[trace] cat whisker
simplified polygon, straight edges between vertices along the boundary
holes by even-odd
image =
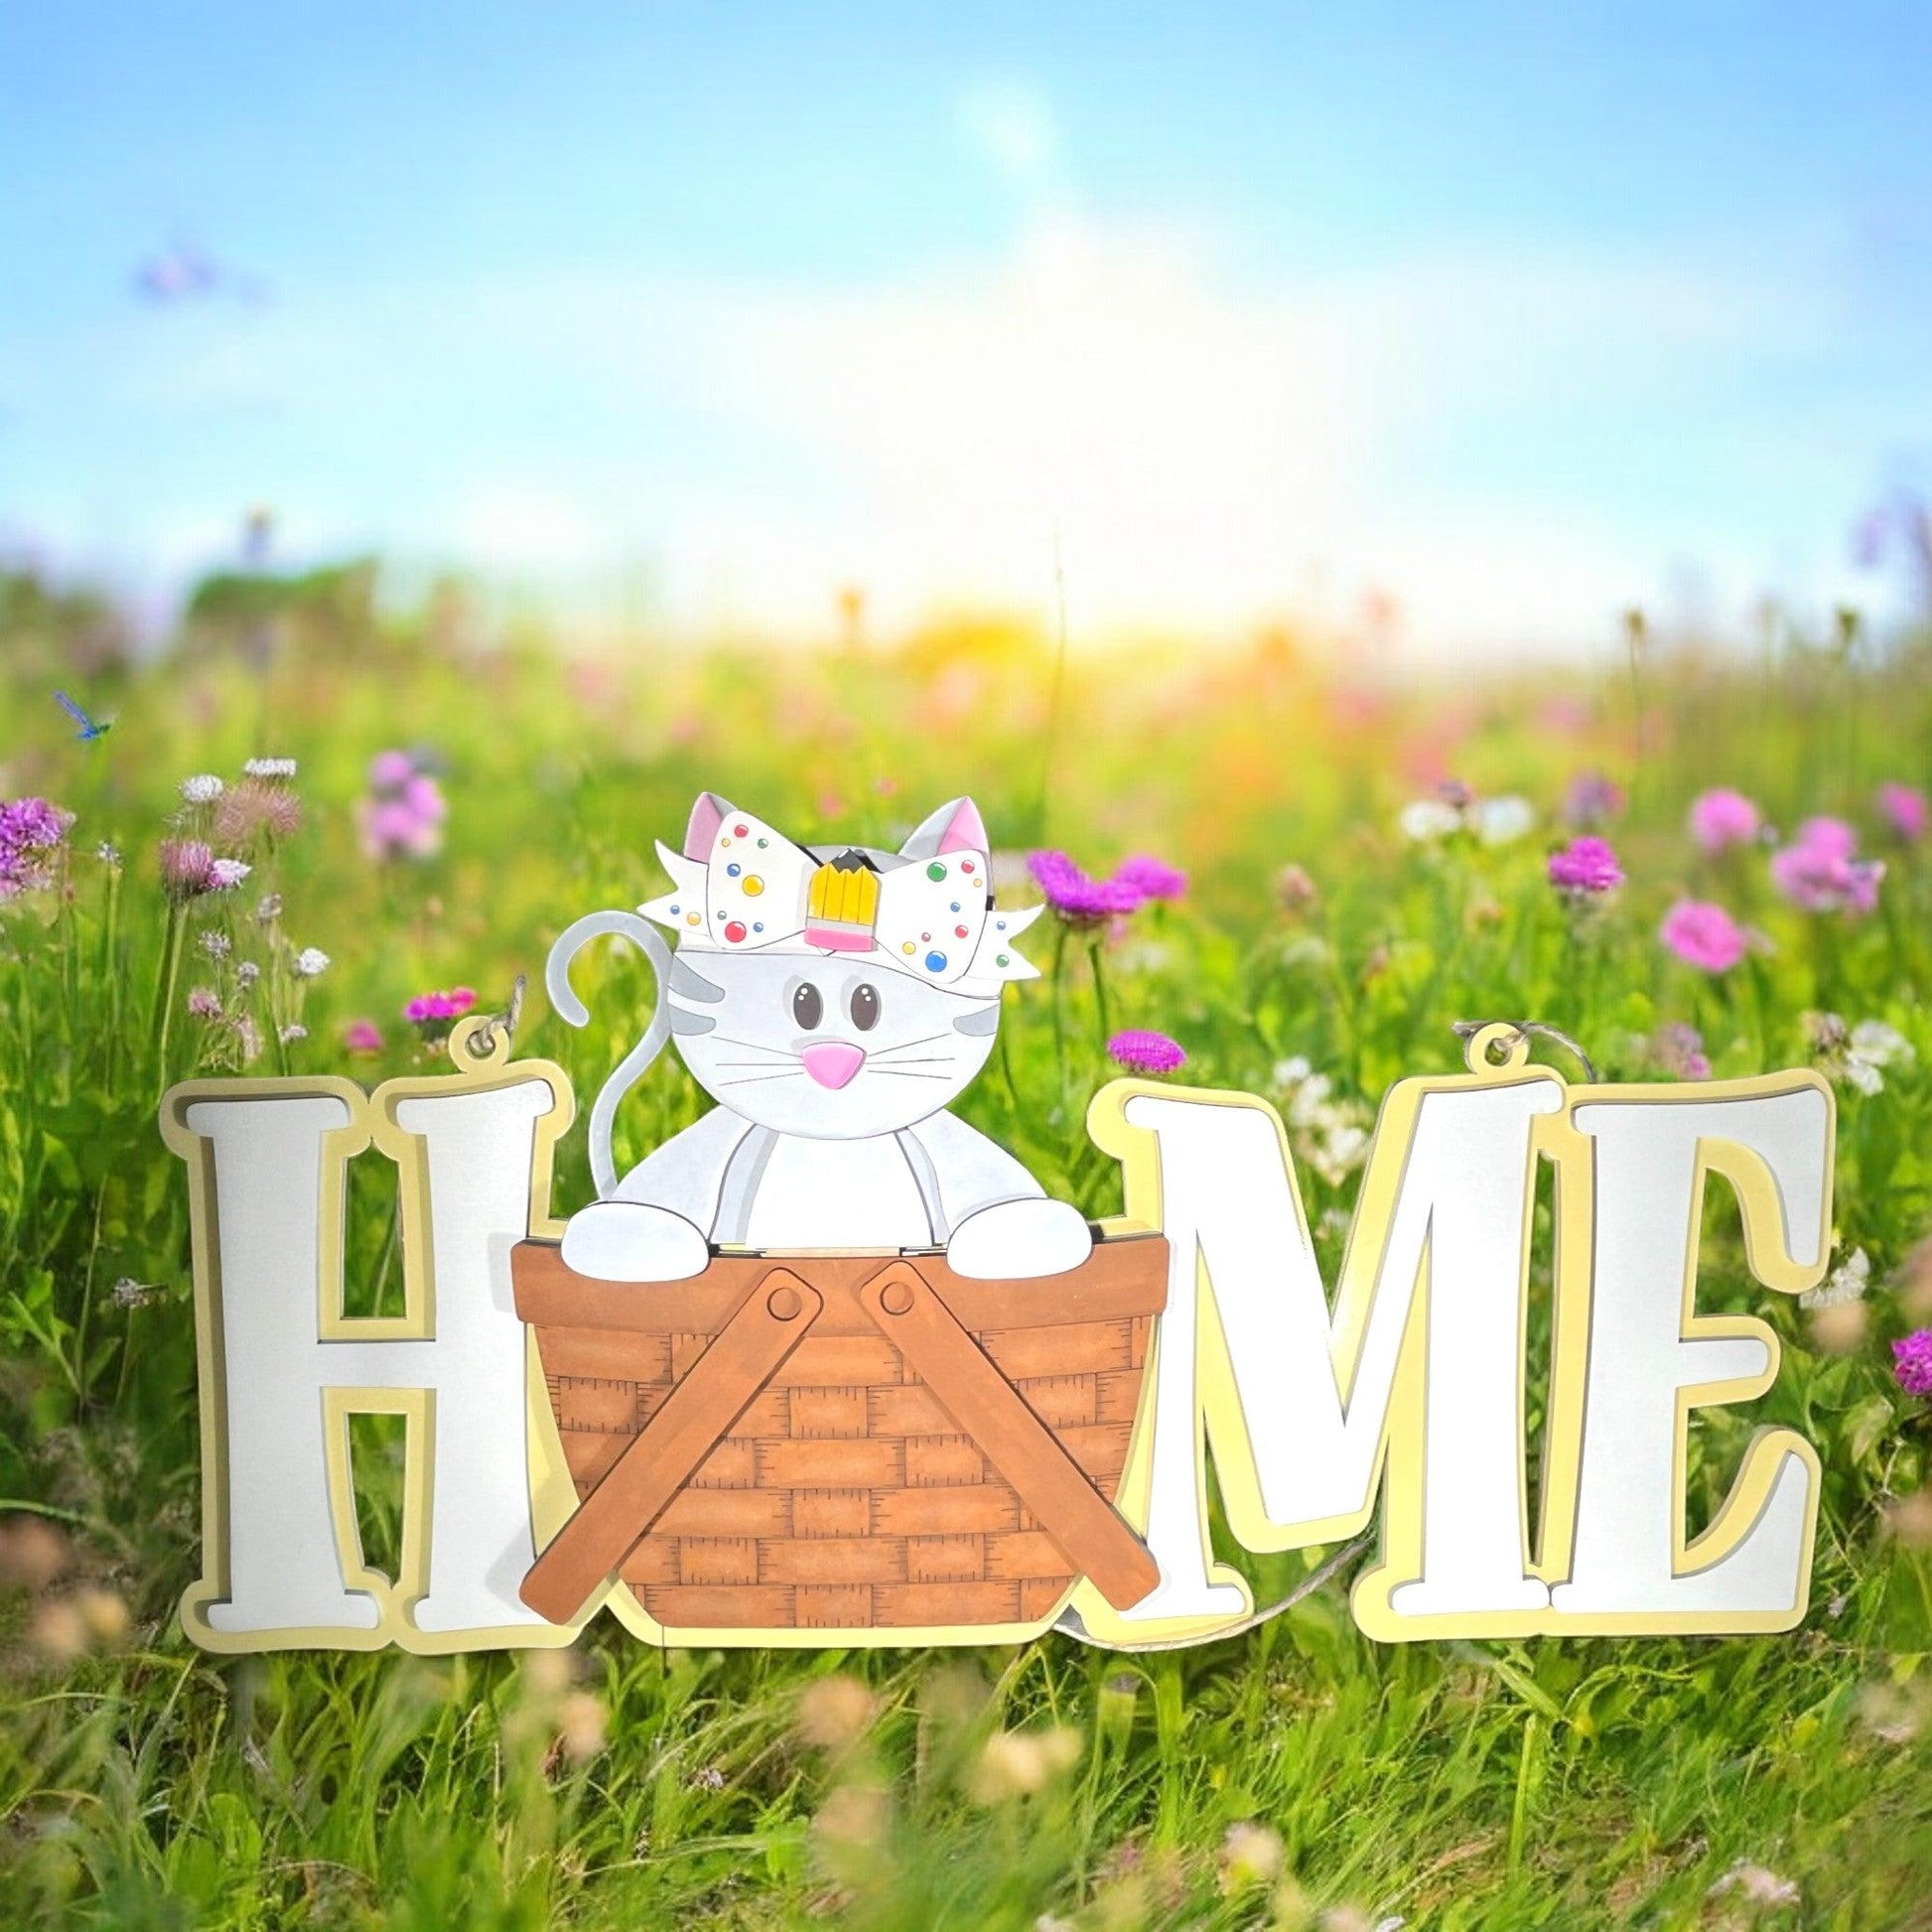
[[[716,1062],[719,1065],[725,1067],[764,1067],[769,1065],[769,1061],[750,1060]]]
[[[787,1049],[774,1048],[755,1040],[713,1034],[709,1037],[711,1043],[737,1046],[755,1052],[782,1058],[791,1056]]]
[[[897,1057],[910,1051],[912,1048],[943,1039],[948,1036],[944,1031],[932,1035],[901,1042],[897,1045],[880,1049],[874,1057],[882,1059]]]
[[[716,1082],[718,1088],[729,1088],[747,1084],[753,1084],[802,1075],[802,1069],[794,1067],[744,1075],[732,1080],[723,1080]]]
[[[870,1070],[883,1077],[888,1076],[946,1082],[950,1081],[951,1075],[936,1073],[926,1073],[903,1070],[889,1066],[877,1066]]]

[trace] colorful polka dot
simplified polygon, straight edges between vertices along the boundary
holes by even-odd
[[[914,952],[915,948],[911,941],[902,942],[901,949],[902,953],[909,956]]]
[[[743,823],[734,825],[734,835],[742,839],[749,836],[749,827]]]
[[[927,866],[926,875],[928,879],[935,882],[943,880],[947,874],[947,868],[942,862],[934,861]]]
[[[1007,929],[1007,922],[1003,919],[996,922],[998,930],[1003,931]]]
[[[959,901],[952,901],[949,908],[952,912],[956,913],[961,910],[961,905]]]
[[[955,926],[954,931],[956,937],[964,939],[969,936],[969,930],[967,926],[961,924]]]
[[[686,915],[686,921],[688,925],[695,926],[700,923],[699,915],[695,912]]]
[[[759,849],[765,849],[768,845],[768,839],[760,837],[756,842]]]
[[[764,929],[762,922],[754,922],[754,932],[762,932]]]
[[[755,897],[762,895],[764,888],[764,883],[759,875],[753,875],[744,879],[742,889],[746,896]]]
[[[724,935],[727,941],[735,944],[743,942],[748,935],[748,929],[742,921],[732,920],[725,926]]]
[[[946,954],[935,950],[927,953],[925,957],[924,964],[927,970],[934,973],[942,972],[947,965]]]
[[[999,968],[1006,968],[1010,963],[1009,956],[1003,953],[997,956],[996,963]]]
[[[920,934],[920,938],[922,942],[929,942],[933,936],[930,931],[925,931]]]
[[[961,863],[961,871],[966,874],[971,874],[975,869],[972,861],[964,859]]]
[[[742,870],[740,865],[734,862],[728,865],[727,870],[728,876],[735,878],[739,876]]]

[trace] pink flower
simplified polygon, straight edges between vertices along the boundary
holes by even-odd
[[[365,1055],[379,1054],[383,1049],[383,1035],[373,1019],[359,1018],[350,1021],[344,1026],[342,1037],[345,1049],[352,1054]]]
[[[415,997],[404,1006],[403,1017],[414,1025],[430,1025],[459,1018],[470,1011],[478,997],[474,989],[463,986],[446,991],[436,991]]]
[[[1608,841],[1593,835],[1585,835],[1572,840],[1568,846],[1550,855],[1547,868],[1550,883],[1562,891],[1576,895],[1595,895],[1608,892],[1623,883],[1624,875]]]
[[[1802,824],[1795,842],[1773,854],[1770,864],[1772,879],[1779,892],[1803,911],[1866,914],[1874,908],[1885,868],[1881,862],[1856,860],[1857,834],[1846,822],[1831,817],[1813,817]]]
[[[1920,1328],[1892,1342],[1895,1378],[1902,1391],[1915,1396],[1932,1396],[1932,1328]]]
[[[216,993],[209,988],[200,987],[191,991],[187,999],[187,1009],[192,1016],[206,1020],[219,1019],[221,1012],[221,1003]]]
[[[213,853],[206,841],[169,839],[161,843],[158,856],[161,881],[167,897],[179,900],[198,897],[215,889]]]
[[[440,850],[448,806],[436,778],[419,767],[412,756],[398,750],[378,754],[369,766],[370,791],[357,805],[358,832],[364,855],[378,862],[403,858],[428,858]]]
[[[1187,874],[1151,855],[1135,855],[1123,861],[1113,874],[1114,883],[1125,886],[1138,893],[1144,899],[1163,900],[1177,899],[1185,894],[1188,884]]]
[[[1889,781],[1879,786],[1876,796],[1877,809],[1894,836],[1902,842],[1909,844],[1917,843],[1925,836],[1932,814],[1925,792],[1897,781]]]
[[[1118,877],[1103,881],[1092,880],[1066,853],[1048,850],[1030,855],[1029,867],[1053,912],[1075,926],[1093,926],[1138,909],[1145,895]]]
[[[1700,1033],[1687,1023],[1672,1022],[1659,1027],[1652,1040],[1653,1054],[1660,1066],[1676,1078],[1697,1081],[1708,1080],[1713,1072]]]
[[[1146,1074],[1170,1073],[1185,1063],[1185,1050],[1173,1038],[1157,1032],[1141,1030],[1129,1030],[1114,1034],[1107,1042],[1107,1052],[1115,1062],[1130,1071]]]
[[[1689,828],[1696,842],[1707,854],[1716,854],[1730,846],[1751,843],[1758,835],[1762,821],[1758,808],[1750,799],[1734,789],[1722,787],[1704,791],[1693,801],[1689,816]]]
[[[31,796],[0,802],[0,900],[53,884],[53,863],[64,844],[74,815],[51,804],[45,797]]]
[[[408,753],[398,750],[381,752],[372,759],[368,769],[368,779],[372,788],[379,790],[397,790],[405,785],[416,772],[415,763]]]
[[[1704,972],[1716,974],[1730,970],[1743,958],[1747,943],[1745,931],[1721,904],[1684,898],[1671,907],[1660,927],[1661,942],[1684,962]]]
[[[1579,773],[1568,788],[1563,809],[1565,818],[1574,825],[1587,828],[1605,823],[1619,815],[1623,810],[1625,798],[1622,788],[1601,772]]]

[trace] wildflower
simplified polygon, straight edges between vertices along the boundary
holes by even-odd
[[[1799,1296],[1799,1307],[1812,1310],[1844,1306],[1861,1300],[1865,1294],[1869,1280],[1871,1264],[1866,1251],[1861,1246],[1856,1248],[1831,1275],[1826,1283]]]
[[[1568,846],[1550,855],[1548,869],[1549,882],[1561,891],[1579,897],[1607,893],[1623,883],[1624,875],[1609,843],[1598,836],[1585,835],[1573,839]]]
[[[1653,1057],[1662,1069],[1677,1078],[1697,1081],[1708,1080],[1712,1073],[1711,1063],[1705,1051],[1703,1039],[1697,1029],[1682,1021],[1662,1025],[1653,1035],[1650,1044]]]
[[[438,782],[408,752],[390,751],[379,754],[369,765],[369,793],[357,806],[358,827],[364,854],[375,861],[405,858],[427,858],[440,849],[447,806]]]
[[[1467,820],[1483,844],[1494,847],[1516,842],[1533,830],[1536,821],[1534,808],[1527,799],[1514,793],[1479,799],[1468,808]]]
[[[1799,1296],[1799,1305],[1809,1312],[1811,1338],[1822,1352],[1837,1355],[1847,1354],[1864,1343],[1871,1319],[1864,1298],[1870,1275],[1870,1259],[1863,1247],[1858,1248],[1832,1273],[1826,1283]]]
[[[227,844],[242,844],[256,836],[285,840],[301,828],[302,808],[299,796],[286,785],[250,777],[227,792],[216,807],[211,828],[216,839]]]
[[[1105,1044],[1109,1057],[1128,1071],[1145,1074],[1157,1074],[1174,1071],[1185,1062],[1186,1055],[1183,1048],[1172,1038],[1157,1032],[1142,1030],[1127,1030],[1113,1035]]]
[[[213,854],[206,842],[198,840],[163,840],[159,850],[159,867],[164,890],[171,898],[182,900],[202,896],[212,890]]]
[[[842,1749],[854,1742],[871,1725],[875,1712],[874,1700],[864,1685],[849,1675],[841,1673],[817,1680],[804,1691],[798,1700],[797,1728],[808,1742],[829,1749]]]
[[[1604,824],[1621,814],[1625,804],[1625,794],[1620,786],[1601,772],[1591,771],[1579,774],[1570,785],[1565,796],[1563,815],[1569,823],[1586,830]]]
[[[476,1003],[477,995],[474,989],[463,986],[446,991],[434,991],[411,999],[403,1008],[403,1016],[407,1021],[420,1026],[454,1020],[469,1012]]]
[[[210,804],[221,797],[225,787],[220,776],[210,773],[202,773],[184,778],[178,788],[182,798],[191,805]]]
[[[1188,884],[1187,874],[1151,855],[1135,855],[1122,862],[1113,873],[1114,882],[1128,887],[1146,900],[1172,900],[1184,897]]]
[[[705,1765],[693,1771],[687,1781],[690,1787],[713,1792],[724,1790],[728,1783],[724,1772],[718,1765]]]
[[[212,859],[209,868],[209,892],[224,892],[234,890],[246,880],[253,869],[248,863],[232,858],[222,857]]]
[[[1081,1755],[1080,1735],[1068,1727],[1058,1726],[1046,1730],[994,1732],[982,1748],[971,1782],[971,1795],[981,1803],[996,1803],[1008,1798],[1035,1795],[1076,1763]]]
[[[1232,1825],[1225,1834],[1220,1856],[1221,1887],[1224,1892],[1236,1890],[1251,1884],[1268,1882],[1279,1875],[1284,1862],[1284,1846],[1280,1835],[1268,1827],[1249,1822]]]
[[[282,1026],[278,1031],[278,1040],[283,1044],[289,1044],[304,1040],[308,1037],[308,1029],[299,1022]]]
[[[1424,798],[1412,801],[1404,807],[1398,817],[1398,825],[1404,837],[1417,844],[1431,844],[1461,830],[1463,819],[1461,809],[1440,798]]]
[[[257,962],[245,960],[237,963],[235,970],[235,976],[238,984],[245,988],[253,986],[259,978],[260,968]]]
[[[53,882],[55,861],[64,846],[74,815],[51,804],[46,798],[32,795],[0,803],[0,900],[45,888]]]
[[[226,957],[231,951],[231,941],[227,934],[211,929],[202,933],[200,940],[201,949],[209,959],[217,961]]]
[[[1910,1065],[1917,1057],[1910,1041],[1883,1021],[1865,1020],[1849,1029],[1840,1015],[1814,1012],[1805,1016],[1815,1060],[1837,1084],[1850,1086],[1868,1097],[1884,1090],[1883,1069],[1893,1065]]]
[[[116,1306],[129,1311],[144,1308],[155,1299],[156,1290],[129,1277],[121,1277],[114,1283],[111,1293]]]
[[[1137,910],[1145,896],[1123,879],[1093,880],[1063,851],[1043,851],[1030,855],[1029,866],[1049,906],[1061,919],[1076,927],[1089,928]]]
[[[218,995],[210,988],[199,987],[191,991],[187,999],[187,1010],[195,1018],[211,1021],[221,1018],[222,1009]]]
[[[1804,911],[1865,913],[1873,910],[1885,869],[1882,862],[1856,860],[1857,834],[1846,822],[1831,817],[1814,817],[1801,824],[1796,841],[1773,854],[1770,864],[1773,882],[1783,897]]]
[[[1743,957],[1748,939],[1744,930],[1722,905],[1708,901],[1681,899],[1667,913],[1658,932],[1662,943],[1687,964],[1707,973],[1717,974],[1730,971]]]
[[[1319,900],[1319,891],[1311,875],[1299,864],[1291,863],[1283,867],[1277,878],[1277,897],[1284,910],[1293,915],[1312,909]]]
[[[1876,795],[1877,810],[1894,837],[1903,843],[1914,844],[1923,839],[1932,820],[1932,809],[1923,790],[1893,780],[1879,785]]]
[[[345,1049],[352,1054],[379,1054],[383,1049],[383,1037],[379,1028],[373,1020],[364,1017],[349,1021],[344,1028],[342,1036]]]
[[[258,923],[265,925],[274,923],[281,917],[284,907],[283,897],[278,892],[265,895],[258,902],[254,914]]]
[[[1693,838],[1706,853],[1715,855],[1733,845],[1749,844],[1757,838],[1761,827],[1761,815],[1755,803],[1739,791],[1725,786],[1701,792],[1691,805],[1688,823]]]
[[[330,956],[318,948],[312,946],[301,949],[291,964],[291,971],[297,978],[308,979],[318,978],[332,965]]]
[[[1798,1885],[1763,1866],[1741,1859],[1711,1886],[1709,1896],[1716,1898],[1735,1890],[1751,1905],[1776,1907],[1797,1904],[1801,1896]]]
[[[95,854],[96,860],[112,869],[118,870],[122,863],[122,854],[119,848],[109,841],[102,841],[96,847]]]
[[[1904,1392],[1917,1396],[1932,1396],[1932,1328],[1919,1328],[1892,1342],[1895,1380]]]
[[[287,758],[253,758],[244,762],[244,773],[251,778],[274,780],[286,780],[294,777],[298,768],[296,759]]]

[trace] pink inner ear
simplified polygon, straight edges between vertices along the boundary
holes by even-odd
[[[939,854],[970,850],[984,852],[990,849],[982,820],[974,801],[965,797],[957,805],[936,849]]]
[[[708,861],[729,808],[716,794],[707,791],[700,794],[693,806],[687,826],[683,847],[684,857],[698,861]]]

